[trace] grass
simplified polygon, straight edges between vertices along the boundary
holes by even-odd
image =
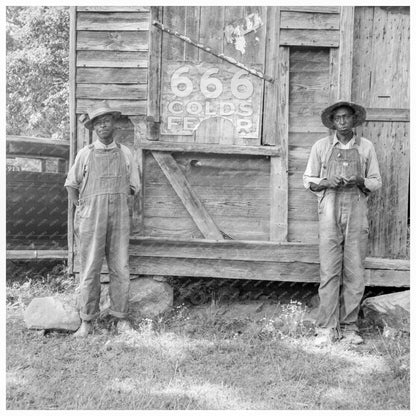
[[[144,410],[287,409],[410,409],[409,335],[404,333],[379,332],[369,327],[364,328],[366,343],[362,346],[347,349],[338,344],[323,348],[314,347],[312,341],[313,326],[307,320],[307,308],[296,300],[286,304],[266,302],[249,302],[232,306],[210,305],[195,307],[180,305],[164,315],[154,319],[136,319],[133,323],[136,331],[130,334],[117,335],[109,317],[95,323],[93,334],[85,339],[76,339],[66,333],[26,330],[22,317],[24,309],[32,297],[74,290],[69,279],[60,279],[52,285],[50,281],[24,281],[7,286],[7,360],[6,409],[53,409],[116,410],[129,409]]]

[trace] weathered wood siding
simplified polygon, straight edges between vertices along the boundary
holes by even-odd
[[[143,155],[143,224],[140,234],[145,236],[187,239],[203,238],[249,240],[269,240],[270,233],[270,158],[250,153],[250,146],[260,146],[261,134],[251,138],[241,138],[234,136],[232,127],[228,126],[224,118],[219,117],[200,124],[194,135],[168,134],[166,125],[161,127],[164,132],[156,137],[162,150],[174,149],[175,144],[203,145],[210,148],[211,153],[199,153],[197,147],[191,152],[169,152],[170,157],[167,161],[161,160],[156,150],[146,150]],[[224,37],[224,28],[239,24],[249,15],[253,13],[265,24],[267,11],[265,7],[180,7],[164,7],[162,11],[154,11],[154,16],[168,28],[185,35],[191,39],[252,67],[264,71],[265,62],[266,26],[244,38],[246,42],[244,54]],[[160,108],[156,103],[162,91],[170,91],[172,71],[168,68],[186,66],[190,69],[182,74],[193,83],[193,102],[198,101],[199,79],[206,69],[220,70],[224,75],[224,69],[236,70],[233,65],[223,63],[220,59],[169,34],[160,31],[155,37],[161,44],[152,44],[151,57],[159,63],[160,80],[156,80],[150,104],[152,118],[166,123],[167,99],[174,101],[175,96],[171,93],[161,100]],[[226,89],[231,82],[232,72],[221,78],[213,72],[213,82],[221,81],[221,88]],[[250,82],[257,82],[259,86],[256,91],[261,106],[262,100],[262,82],[251,78]],[[201,68],[195,76],[189,74],[196,69]],[[161,56],[158,62],[157,52]]]
[[[264,71],[265,58],[266,16],[266,7],[235,6],[231,7],[186,7],[164,7],[160,20],[165,26],[186,36],[196,42],[210,48],[218,54],[223,54],[249,67]],[[219,88],[223,89],[222,101],[231,99],[231,95],[224,92],[230,88],[231,78],[235,67],[222,61],[217,57],[193,46],[176,37],[164,32],[161,41],[161,80],[157,91],[170,91],[171,79],[172,74],[169,70],[169,65],[187,68],[186,72],[180,73],[180,78],[192,80],[192,91],[189,95],[189,102],[201,101],[200,81],[202,85],[206,69],[214,71],[205,78],[208,87]],[[203,120],[197,127],[193,135],[170,134],[166,126],[167,114],[171,114],[167,109],[168,102],[175,101],[172,92],[165,96],[161,103],[162,128],[163,132],[158,139],[164,141],[221,144],[254,145],[260,144],[260,131],[256,136],[244,137],[237,136],[233,130],[234,126],[227,121],[227,116],[219,117],[207,117],[208,113],[213,111],[213,107],[218,104],[217,100],[202,101],[202,110],[190,118]],[[257,21],[262,22],[260,28],[243,37],[244,47],[232,42],[232,35],[225,36],[232,28],[243,25],[244,18],[255,13]],[[254,93],[260,102],[256,112],[260,118],[263,84],[256,77],[250,76],[243,80],[254,84]]]
[[[405,258],[408,254],[408,232],[410,163],[409,128],[409,9],[401,7],[356,7],[354,15],[353,53],[351,61],[351,100],[363,104],[368,110],[367,122],[356,131],[373,142],[378,156],[383,183],[383,188],[369,198],[369,211],[370,231],[369,256],[390,258]],[[319,113],[329,103],[334,101],[331,90],[332,68],[340,58],[334,57],[334,49],[301,48],[290,47],[289,171],[289,241],[318,243],[318,230],[315,197],[302,189],[302,178],[310,148],[315,141],[328,133],[320,121]]]
[[[150,7],[130,6],[111,7],[99,6],[77,6],[75,17],[76,33],[74,57],[75,65],[75,110],[77,118],[89,108],[96,101],[107,100],[111,106],[120,110],[126,116],[134,117],[146,115],[147,99],[148,41]],[[120,124],[120,130],[131,130],[119,133],[119,140],[124,143],[123,138],[131,142],[126,145],[133,146],[133,126],[124,118]],[[77,151],[92,139],[78,120],[77,132],[78,140]]]
[[[257,278],[318,281],[316,257],[311,263],[295,250],[298,245],[317,248],[318,230],[316,198],[303,188],[302,177],[312,144],[330,133],[320,122],[320,112],[329,104],[340,99],[356,101],[368,109],[367,122],[356,130],[374,143],[380,164],[384,185],[382,190],[370,198],[370,256],[382,258],[402,258],[406,257],[409,184],[409,15],[407,7],[320,7],[264,6],[84,7],[75,8],[74,87],[74,112],[77,118],[95,101],[105,99],[125,114],[119,124],[118,140],[132,148],[142,179],[143,199],[134,201],[133,224],[132,273]],[[243,73],[240,80],[250,80],[255,92],[248,100],[251,106],[256,98],[259,102],[259,127],[252,135],[240,136],[220,117],[200,123],[192,135],[184,128],[173,132],[166,127],[167,99],[175,100],[175,94],[171,94],[173,72],[182,77],[181,92],[188,78],[192,81],[191,101],[195,103],[201,96],[201,77],[208,75],[211,91],[218,79],[224,89],[229,88],[236,67],[155,27],[153,20],[274,79],[273,83]],[[187,241],[186,251],[205,238],[215,252],[215,240],[226,252],[221,263],[200,252],[196,269],[193,258],[185,259],[169,245],[166,252],[150,253],[140,256],[141,242],[155,240],[164,247],[164,241]],[[299,264],[274,259],[271,263],[259,258],[233,259],[227,250],[241,249],[242,241],[235,241],[236,246],[228,245],[227,239],[244,240],[253,251],[257,244],[287,244],[291,255],[300,256]],[[395,267],[379,261],[367,262],[367,280],[373,284],[382,282]],[[74,148],[79,149],[93,138],[78,121],[74,128]],[[234,29],[243,27],[249,18],[259,25],[236,41]],[[394,285],[405,280],[409,269],[399,269],[392,281]],[[200,106],[189,103],[191,111],[197,115]],[[189,67],[187,72],[177,72],[183,65]],[[214,68],[220,72],[206,72]]]
[[[289,220],[289,241],[298,241],[312,243],[318,243],[317,203],[315,195],[305,190],[302,179],[311,147],[318,139],[323,137],[327,134],[327,130],[320,121],[320,113],[329,103],[330,67],[330,54],[328,48],[291,48],[289,74],[290,72],[290,88],[289,101],[290,105],[289,118]]]
[[[372,141],[375,146],[380,166],[383,184],[383,188],[369,199],[370,237],[369,255],[388,258],[405,258],[408,254],[408,216],[409,212],[410,150],[410,102],[409,97],[410,91],[409,80],[410,62],[409,58],[410,46],[410,24],[408,7],[356,7],[355,12],[352,99],[368,108],[367,122],[358,130],[362,135]]]
[[[265,157],[245,155],[237,156],[174,153],[173,157],[178,167],[182,171],[217,226],[224,235],[236,240],[269,240],[269,162]],[[183,239],[204,238],[186,208],[189,204],[182,201],[150,152],[145,156],[144,175],[144,235],[159,237],[175,237]]]

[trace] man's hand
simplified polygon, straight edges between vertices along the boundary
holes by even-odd
[[[343,183],[343,179],[341,176],[337,175],[335,175],[322,180],[321,181],[318,186],[322,189],[329,188],[336,188],[342,185]]]
[[[322,179],[319,184],[310,183],[310,189],[313,191],[318,192],[324,189],[331,188],[336,188],[343,184],[343,180],[341,176],[337,175],[326,179]]]
[[[68,194],[68,199],[76,206],[78,206],[79,200],[79,190],[72,187],[68,186],[66,187]]]
[[[344,180],[340,175],[337,175],[327,178],[328,186],[330,188],[336,188],[342,185]]]
[[[344,179],[346,185],[356,185],[361,188],[362,187],[364,187],[364,177],[354,175],[349,178]]]

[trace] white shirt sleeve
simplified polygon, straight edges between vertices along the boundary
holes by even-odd
[[[316,142],[312,147],[308,160],[307,166],[303,175],[303,184],[306,189],[310,189],[310,184],[313,183],[318,185],[325,177],[320,177],[321,171],[321,157],[320,153],[318,149],[320,143]]]
[[[74,163],[68,172],[66,180],[64,186],[67,187],[71,187],[77,189],[79,189],[83,179],[86,162],[89,154],[91,150],[87,146],[80,150],[77,155]]]

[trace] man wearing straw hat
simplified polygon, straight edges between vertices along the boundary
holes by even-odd
[[[88,117],[84,125],[87,129],[96,133],[98,140],[80,150],[69,172],[65,183],[69,198],[76,207],[74,222],[74,232],[78,239],[81,269],[80,280],[80,315],[82,322],[74,337],[86,337],[92,331],[92,321],[99,316],[100,288],[100,274],[104,256],[107,261],[110,281],[109,285],[110,305],[109,314],[118,319],[117,328],[120,333],[131,329],[127,316],[128,312],[129,276],[128,251],[130,228],[130,221],[128,205],[128,196],[137,193],[139,189],[139,177],[137,168],[134,163],[132,154],[127,147],[114,141],[115,121],[122,113],[110,108],[106,102],[100,102],[88,110]]]
[[[315,345],[322,346],[337,340],[351,344],[359,344],[364,341],[358,333],[357,320],[361,301],[365,287],[363,262],[366,256],[368,231],[367,200],[369,193],[377,190],[382,186],[378,162],[373,144],[368,140],[355,134],[353,128],[360,125],[366,120],[366,111],[362,106],[346,101],[340,101],[324,109],[321,115],[322,123],[330,129],[335,130],[334,134],[319,140],[312,147],[303,179],[304,185],[318,196],[320,272],[320,283],[319,292],[320,302],[316,324]]]

